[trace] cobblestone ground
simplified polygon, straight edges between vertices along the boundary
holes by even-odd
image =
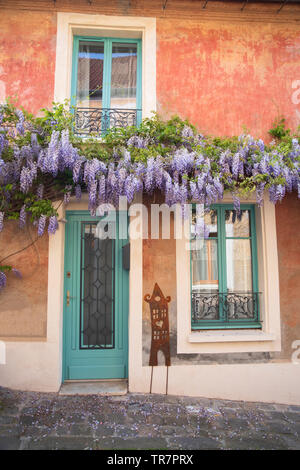
[[[300,449],[300,406],[293,406],[213,400],[201,398],[194,398],[157,395],[130,394],[118,397],[103,397],[95,395],[79,396],[60,396],[56,394],[21,392],[0,388],[0,449],[153,449],[158,450],[233,449]]]

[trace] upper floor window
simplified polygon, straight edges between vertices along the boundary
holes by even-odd
[[[102,134],[112,127],[124,127],[130,125],[138,125],[141,120],[141,39],[88,38],[75,36],[74,39],[71,102],[75,109],[75,115],[76,129],[78,134],[86,135],[91,133]]]
[[[209,211],[204,213],[204,222],[210,234],[206,239],[202,238],[196,238],[196,216],[194,216],[192,224],[191,258],[192,298],[192,329],[235,328],[260,328],[259,305],[255,216],[254,205],[242,205],[240,213],[235,210],[231,204],[214,205]]]

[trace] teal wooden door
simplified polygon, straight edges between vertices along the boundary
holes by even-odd
[[[115,238],[104,238],[100,236],[104,220],[99,217],[91,217],[88,211],[68,211],[66,217],[65,257],[64,306],[64,349],[63,380],[103,379],[126,378],[128,373],[128,306],[129,288],[128,271],[123,269],[122,256],[122,247],[129,242],[126,238],[120,239],[119,234],[127,234],[127,215],[117,213],[115,222],[109,226],[115,230]]]

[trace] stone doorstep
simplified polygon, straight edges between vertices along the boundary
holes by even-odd
[[[117,396],[126,395],[128,392],[128,381],[123,379],[117,380],[105,380],[83,381],[67,381],[63,383],[59,391],[59,395],[92,395],[113,396]]]

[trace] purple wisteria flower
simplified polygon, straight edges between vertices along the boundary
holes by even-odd
[[[127,177],[125,183],[125,195],[127,198],[128,203],[131,203],[133,200],[135,193],[135,180],[133,175],[131,175]]]
[[[17,278],[21,279],[22,277],[22,275],[20,271],[15,268],[12,268],[12,271]]]
[[[51,234],[55,234],[55,233],[58,228],[58,223],[57,218],[56,216],[52,216],[49,218],[48,233]]]
[[[0,271],[0,289],[1,291],[4,287],[5,288],[7,282],[7,278],[4,272]]]
[[[96,176],[100,175],[101,174],[106,174],[107,170],[106,165],[102,162],[99,160],[95,158],[91,159],[93,160],[88,160],[85,162],[84,175],[84,180],[88,187],[93,181],[94,183]]]
[[[150,157],[147,162],[146,176],[144,182],[146,191],[150,193],[154,188],[153,189],[154,177],[154,171],[155,161],[154,157]]]
[[[208,226],[206,225],[203,217],[201,217],[197,216],[196,220],[195,229],[195,235],[196,239],[200,239],[202,238],[206,239],[209,238],[210,231]]]
[[[67,169],[73,170],[74,164],[78,159],[81,160],[78,151],[78,149],[74,147],[70,142],[69,137],[69,131],[64,129],[61,133],[61,136],[59,150],[59,160],[58,165],[60,171],[65,171],[63,170]]]
[[[240,212],[240,200],[238,196],[234,194],[233,197],[233,203],[235,211],[239,214]]]
[[[94,180],[90,183],[89,188],[89,202],[91,207],[94,208],[97,204],[97,198],[98,192],[97,194],[98,186],[98,181],[96,180]]]
[[[3,230],[4,226],[4,213],[2,210],[0,213],[0,232]]]
[[[181,133],[182,137],[185,138],[192,138],[194,137],[194,133],[190,126],[185,125]]]
[[[213,183],[218,195],[218,198],[220,201],[223,197],[224,187],[222,183],[220,181],[219,177],[215,177],[213,181]]]
[[[19,224],[20,228],[24,228],[26,224],[26,220],[27,216],[26,211],[26,205],[24,204],[21,209],[20,211],[19,218]]]
[[[232,167],[232,174],[235,179],[237,179],[239,175],[240,161],[240,154],[238,153],[236,153],[233,158]]]
[[[65,188],[64,200],[64,204],[66,205],[69,204],[71,196],[72,188],[72,186],[71,185],[67,185]]]
[[[166,203],[170,205],[178,203],[183,206],[190,200],[209,206],[218,201],[222,200],[225,190],[229,190],[233,197],[235,217],[241,217],[239,189],[241,183],[248,177],[255,192],[258,205],[262,205],[265,189],[268,188],[270,200],[274,203],[282,200],[287,192],[297,191],[300,198],[300,150],[299,139],[295,137],[289,143],[288,149],[275,145],[266,147],[263,141],[246,134],[241,135],[232,147],[226,148],[200,134],[196,135],[190,126],[184,125],[182,131],[178,131],[178,143],[170,145],[159,140],[152,133],[140,135],[138,131],[121,145],[117,144],[112,150],[111,162],[101,161],[101,151],[96,159],[81,155],[71,140],[68,130],[58,131],[57,122],[51,124],[56,126],[49,137],[46,130],[36,128],[25,121],[23,112],[19,110],[15,113],[18,118],[17,132],[22,134],[26,130],[32,134],[26,145],[18,144],[19,139],[14,142],[8,138],[8,131],[0,127],[0,185],[2,201],[1,207],[6,208],[14,198],[14,193],[20,190],[26,195],[26,201],[30,200],[32,191],[36,193],[34,200],[37,204],[43,200],[46,186],[56,178],[63,180],[65,174],[72,175],[76,197],[80,200],[82,190],[88,193],[90,212],[95,215],[97,206],[102,203],[118,204],[120,196],[126,196],[130,204],[138,192],[144,191],[150,194],[158,190],[163,193]],[[30,203],[20,209],[20,227],[26,224],[26,211],[30,211]],[[58,226],[57,220],[54,216],[49,218],[48,233],[54,233]],[[39,234],[44,232],[47,221],[44,215],[36,223]],[[64,202],[68,204],[73,186],[65,183]],[[4,208],[0,214],[0,231],[3,226]],[[6,147],[11,145],[11,151],[6,159]],[[3,108],[0,108],[0,126],[3,118]],[[142,151],[148,148],[150,153]]]
[[[75,188],[75,196],[77,200],[80,200],[81,199],[82,193],[81,187],[78,183]]]
[[[106,179],[104,175],[101,175],[100,179],[99,180],[99,188],[98,193],[99,201],[102,202],[106,202]]]
[[[268,174],[268,157],[265,155],[264,155],[260,163],[259,168],[260,172],[263,174]]]
[[[1,129],[0,127],[0,157],[3,151],[8,145],[8,141],[6,137],[6,134],[4,130],[2,132]]]
[[[263,203],[263,199],[264,193],[265,183],[260,183],[256,188],[256,200],[259,207],[261,207]]]
[[[87,160],[83,157],[81,156],[77,158],[78,159],[74,162],[73,169],[73,180],[75,184],[80,182],[79,181],[81,180],[82,176],[82,169],[83,163]]]
[[[37,195],[38,199],[42,199],[43,198],[44,190],[44,185],[42,184],[40,184],[37,189]]]
[[[144,138],[140,136],[135,135],[131,137],[130,137],[127,142],[127,145],[139,148],[145,148],[147,147],[149,143],[149,139],[148,138]]]
[[[31,163],[30,167],[23,167],[21,171],[20,178],[20,188],[23,193],[27,193],[31,187],[37,175],[37,167],[35,163]]]
[[[24,127],[24,122],[25,120],[23,112],[20,110],[18,109],[15,111],[18,118],[18,123],[17,121],[16,128],[17,132],[21,134],[22,136],[25,132]]]
[[[41,215],[38,222],[38,236],[42,236],[44,233],[45,228],[46,224],[47,217],[45,215]]]
[[[56,176],[58,171],[59,155],[59,131],[53,131],[51,137],[48,147],[40,152],[38,160],[38,166],[43,173],[48,173]]]
[[[199,192],[197,186],[197,185],[194,181],[190,181],[190,194],[191,200],[198,201],[199,199]]]
[[[191,171],[194,166],[195,160],[195,155],[193,152],[189,152],[185,147],[181,147],[183,148],[177,150],[174,154],[172,163],[173,171],[176,171],[181,174],[188,173]]]

